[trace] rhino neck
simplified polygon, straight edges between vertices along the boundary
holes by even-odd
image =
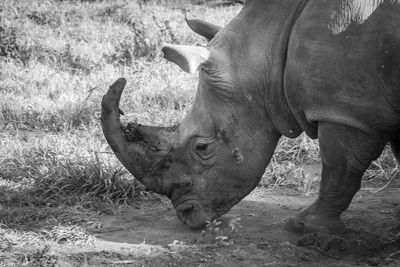
[[[288,45],[291,33],[294,26],[309,0],[249,0],[246,4],[242,12],[241,17],[246,23],[250,23],[249,28],[256,29],[260,36],[256,37],[256,41],[260,43],[261,49],[265,54],[265,61],[262,75],[264,79],[264,100],[266,111],[276,130],[283,135],[291,138],[296,137],[303,131],[291,111],[286,100],[285,91],[284,79]]]

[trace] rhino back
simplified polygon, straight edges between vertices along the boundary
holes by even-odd
[[[285,94],[290,108],[303,129],[312,137],[317,137],[317,121],[328,121],[354,127],[369,132],[390,133],[400,127],[400,0],[329,0],[325,1],[315,0],[310,0],[297,21],[292,30],[288,48],[284,80]]]

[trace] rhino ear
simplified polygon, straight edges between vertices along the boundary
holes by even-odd
[[[222,29],[222,27],[197,19],[188,19],[185,15],[185,19],[189,27],[195,32],[200,35],[204,37],[209,41],[213,38],[218,31]]]
[[[183,70],[189,73],[193,73],[197,71],[199,66],[210,57],[210,52],[206,47],[202,47],[179,45],[164,44],[162,50],[164,54],[164,58],[176,64]]]

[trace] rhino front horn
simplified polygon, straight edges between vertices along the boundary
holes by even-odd
[[[129,123],[125,126],[121,125],[120,120],[119,107],[120,99],[126,83],[125,78],[121,78],[112,84],[103,98],[102,103],[101,123],[104,135],[108,143],[115,154],[127,170],[149,190],[162,194],[170,194],[169,189],[163,184],[162,177],[163,169],[167,169],[171,159],[171,154],[177,139],[177,127],[158,127],[146,126],[135,123]]]

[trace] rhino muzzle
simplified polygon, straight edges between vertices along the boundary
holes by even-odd
[[[168,170],[172,162],[172,156],[178,137],[178,126],[168,127],[158,127],[146,126],[135,123],[129,123],[124,127],[120,122],[120,111],[119,107],[120,99],[126,83],[125,78],[120,78],[113,84],[110,87],[102,101],[102,105],[101,122],[104,135],[111,148],[117,157],[129,172],[145,186],[147,190],[166,195],[170,195],[172,189],[163,178],[164,173]]]

